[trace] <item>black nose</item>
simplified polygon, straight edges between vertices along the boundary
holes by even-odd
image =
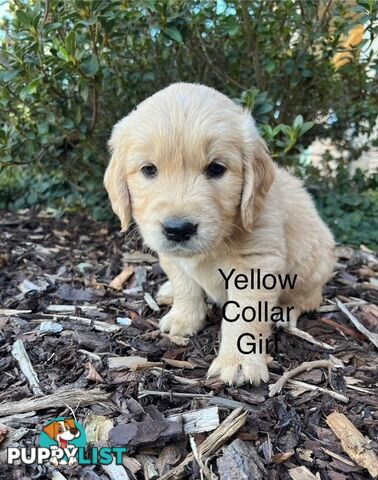
[[[167,239],[177,242],[183,242],[188,240],[196,233],[198,225],[181,219],[167,219],[163,224],[163,232]]]

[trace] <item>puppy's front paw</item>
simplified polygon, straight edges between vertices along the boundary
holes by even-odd
[[[201,315],[197,316],[192,314],[175,312],[173,309],[161,319],[159,326],[161,331],[170,335],[173,336],[187,337],[195,334],[203,327],[205,318]]]
[[[265,355],[254,355],[250,356],[244,355],[220,355],[212,362],[208,372],[208,377],[218,376],[225,383],[234,386],[239,386],[245,383],[249,383],[259,385],[261,381],[268,382],[269,376],[267,365],[267,360]]]

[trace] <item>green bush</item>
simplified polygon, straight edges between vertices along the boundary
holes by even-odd
[[[4,21],[0,55],[0,169],[0,208],[49,205],[62,209],[86,208],[99,219],[111,216],[101,181],[108,157],[106,145],[113,124],[129,112],[137,103],[157,90],[175,81],[200,82],[217,88],[252,111],[276,161],[291,168],[300,175],[308,176],[309,170],[301,161],[300,153],[316,138],[331,138],[335,145],[350,152],[350,161],[357,156],[353,140],[359,134],[371,135],[377,113],[373,92],[377,62],[367,48],[378,31],[375,22],[377,7],[375,0],[360,0],[354,5],[343,1],[281,0],[219,1],[195,0],[128,1],[112,0],[43,0],[11,0],[9,18]],[[340,45],[341,39],[357,24],[365,25],[367,39],[353,49],[351,61],[337,71],[331,62]],[[357,243],[366,237],[344,229],[340,239]],[[323,210],[327,218],[332,218],[331,201]],[[357,205],[362,213],[366,202]]]
[[[321,215],[325,218],[333,231],[337,240],[342,243],[357,245],[363,244],[376,250],[378,235],[378,174],[368,177],[359,170],[351,177],[344,166],[340,165],[337,171],[338,175],[317,182],[312,180],[308,188],[314,196]]]

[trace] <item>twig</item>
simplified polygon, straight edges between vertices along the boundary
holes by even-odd
[[[213,475],[207,466],[203,462],[201,457],[199,454],[197,446],[195,441],[193,437],[191,435],[190,438],[190,445],[195,459],[200,469],[201,480],[203,480],[204,476],[207,480],[214,480],[215,477]]]
[[[14,344],[12,348],[12,355],[18,363],[22,372],[26,377],[28,381],[32,391],[34,395],[41,396],[44,394],[41,388],[37,374],[34,369],[32,364],[23,344],[22,340],[17,340]]]
[[[0,311],[0,315],[9,316],[15,316],[23,314],[27,314],[32,312],[32,310],[26,310],[8,309],[2,309],[1,307]]]
[[[242,15],[245,25],[245,29],[249,48],[252,55],[253,66],[255,71],[256,77],[256,83],[259,90],[264,90],[264,80],[262,76],[261,68],[260,63],[258,51],[258,42],[255,33],[252,29],[251,24],[251,19],[249,13],[248,6],[247,2],[242,1],[240,4]],[[260,9],[262,5],[261,2]]]
[[[209,435],[205,441],[198,447],[198,454],[202,461],[217,452],[221,446],[239,430],[244,424],[249,414],[240,408],[232,412],[213,433]],[[181,477],[185,473],[186,467],[194,460],[194,454],[190,453],[179,465],[163,476],[162,476],[160,480],[168,480]]]
[[[246,410],[255,412],[259,410],[259,408],[248,404],[233,400],[216,396],[210,394],[185,393],[177,392],[165,392],[150,390],[141,390],[139,392],[138,399],[148,395],[167,397],[197,398],[208,399],[210,404],[217,405],[224,408],[234,409],[238,409],[242,408]]]
[[[53,394],[42,397],[34,398],[13,402],[6,402],[0,403],[0,408],[1,416],[15,415],[19,413],[50,408],[68,407],[66,405],[78,406],[76,404],[85,405],[100,403],[110,400],[108,394],[97,388],[92,390],[86,390],[78,389],[57,391]]]
[[[303,372],[312,370],[318,368],[329,368],[342,367],[343,365],[334,357],[330,354],[330,358],[321,360],[306,362],[291,370],[286,371],[281,377],[280,379],[273,384],[269,385],[269,397],[272,397],[281,391],[286,382],[290,379],[294,377]]]
[[[359,332],[358,332],[354,329],[342,324],[335,321],[331,319],[326,317],[321,317],[323,318],[319,318],[319,321],[334,328],[336,330],[342,333],[342,334],[351,336],[357,338],[363,338],[363,335]]]
[[[349,402],[349,398],[347,396],[331,390],[304,382],[290,379],[286,382],[290,385],[300,387],[306,390],[313,390],[311,391],[319,390],[320,392],[325,393],[329,395],[342,402],[347,403]]]
[[[50,5],[49,0],[46,0],[45,14],[44,15],[43,21],[43,25],[45,25],[48,19],[49,15],[49,11]]]
[[[323,447],[320,447],[325,453],[334,458],[350,466],[355,466],[355,464],[349,460],[348,460],[340,455],[333,452]]]
[[[122,328],[122,326],[118,325],[111,324],[104,322],[96,320],[89,319],[82,317],[71,315],[68,318],[68,319],[81,324],[84,325],[89,326],[94,328],[94,330],[99,331],[110,333],[114,333],[120,331]]]
[[[357,330],[367,337],[374,346],[378,349],[378,334],[370,332],[365,326],[360,323],[360,322],[348,309],[340,300],[336,298],[336,302],[341,311],[346,315],[356,328]]]
[[[324,342],[317,340],[310,334],[296,327],[290,326],[289,325],[285,327],[285,331],[293,335],[303,339],[313,344],[321,347],[327,350],[334,350],[334,347]]]

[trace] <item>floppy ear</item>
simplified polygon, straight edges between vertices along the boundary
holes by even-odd
[[[244,158],[244,170],[243,189],[241,203],[241,217],[243,225],[246,230],[251,231],[254,223],[264,203],[265,198],[274,180],[274,165],[265,143],[258,135],[253,142],[253,150],[252,154],[248,155],[248,158]]]
[[[50,439],[54,439],[55,440],[58,430],[58,423],[56,422],[52,422],[43,428],[42,431],[48,435]]]
[[[126,154],[126,149],[124,143],[124,119],[115,126],[109,144],[112,154],[111,159],[105,173],[104,180],[104,184],[109,196],[114,213],[119,217],[121,221],[122,231],[126,231],[129,225],[131,218],[131,206],[124,168],[122,168],[122,164],[125,160]]]
[[[66,423],[68,424],[70,428],[76,428],[74,419],[69,418],[71,419],[66,419],[65,422]]]

